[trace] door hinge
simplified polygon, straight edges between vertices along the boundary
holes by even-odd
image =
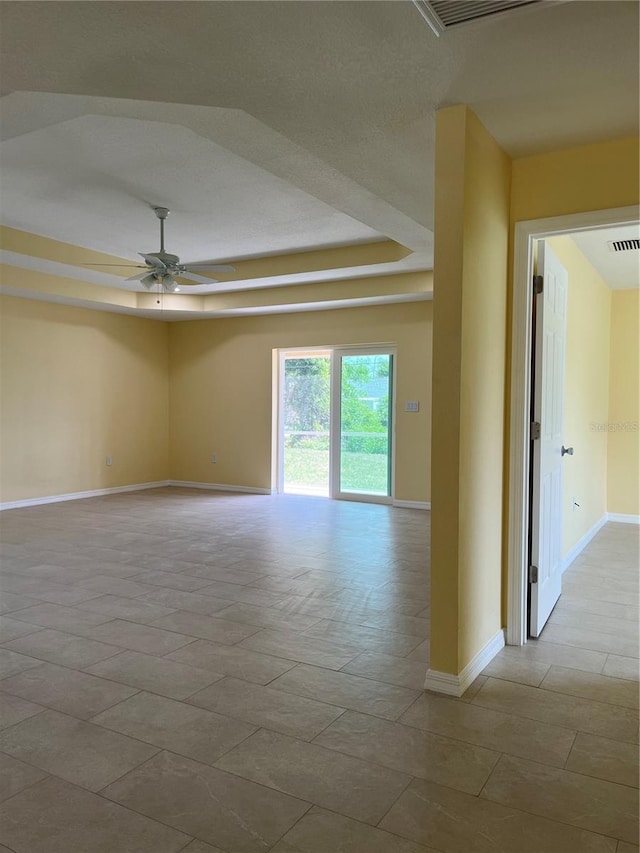
[[[533,584],[538,582],[538,567],[530,564],[529,569],[529,575],[528,579],[529,583]]]
[[[541,435],[541,424],[538,422],[532,422],[530,428],[530,436],[532,441],[540,439]]]
[[[534,294],[541,294],[543,291],[543,275],[535,275],[533,278],[533,286]]]

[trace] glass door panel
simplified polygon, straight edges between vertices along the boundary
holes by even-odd
[[[391,470],[392,430],[391,426],[392,398],[393,355],[387,352],[364,354],[340,354],[337,360],[339,368],[339,440],[336,445],[339,450],[339,459],[336,466],[339,474],[338,493],[387,497],[391,495]]]
[[[284,493],[329,496],[330,440],[330,385],[331,363],[330,352],[284,354],[282,368],[282,413],[283,423],[282,446],[283,470],[282,481]]]

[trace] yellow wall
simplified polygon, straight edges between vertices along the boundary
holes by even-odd
[[[612,430],[607,433],[608,455],[608,511],[614,513],[640,515],[640,434],[637,429],[640,418],[639,394],[640,390],[640,352],[639,348],[640,332],[640,292],[637,288],[632,290],[616,290],[612,292],[611,327],[609,421]]]
[[[502,548],[502,481],[506,323],[506,295],[509,216],[510,161],[471,111],[461,106],[439,111],[437,118],[435,234],[434,323],[433,469],[432,474],[431,669],[457,674],[501,628],[500,600]]]
[[[609,360],[611,292],[605,282],[569,236],[563,236],[546,240],[568,273],[568,287],[564,403],[564,445],[574,446],[575,454],[563,458],[563,518],[562,555],[566,556],[576,544],[607,512],[607,433],[593,427],[607,422],[609,407]],[[580,506],[573,509],[573,497]]]
[[[402,500],[429,501],[429,450],[431,415],[431,302],[413,303],[360,308],[227,319],[201,320],[170,325],[170,395],[171,479],[263,488],[271,488],[272,414],[272,349],[378,343],[397,344],[396,482],[395,497]],[[416,414],[402,411],[403,400],[420,400],[420,411]],[[212,452],[218,457],[215,466],[209,461]]]
[[[0,297],[1,363],[0,373],[1,423],[0,444],[1,498],[3,502],[162,480],[168,477],[168,345],[166,324],[128,316],[9,297]],[[113,457],[112,467],[104,465],[107,454]]]

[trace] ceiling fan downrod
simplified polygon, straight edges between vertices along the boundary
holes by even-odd
[[[160,251],[163,254],[165,250],[164,241],[164,222],[168,216],[170,212],[170,210],[164,207],[154,207],[154,211],[157,217],[160,221],[160,240],[161,244]]]

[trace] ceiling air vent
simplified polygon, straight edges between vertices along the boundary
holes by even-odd
[[[541,4],[542,0],[413,0],[420,13],[434,32],[438,36],[447,29],[505,13],[521,7]]]
[[[611,252],[636,251],[640,250],[640,239],[633,239],[613,241],[608,241],[608,245]]]

